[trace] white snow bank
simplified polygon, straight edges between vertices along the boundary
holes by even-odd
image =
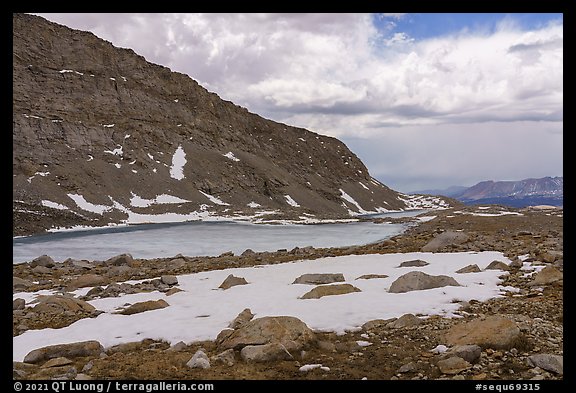
[[[223,155],[223,156],[231,160],[237,162],[241,160],[237,158],[233,153],[234,152],[229,152]]]
[[[483,268],[496,259],[511,263],[501,252],[425,253],[392,254],[355,255],[244,268],[217,270],[178,276],[179,288],[185,290],[168,297],[158,292],[99,299],[89,302],[104,313],[95,318],[82,319],[66,328],[31,330],[13,338],[13,360],[20,361],[33,349],[51,345],[89,340],[96,340],[106,347],[126,342],[139,341],[145,338],[164,339],[171,343],[182,341],[188,343],[203,340],[213,340],[244,308],[250,308],[256,317],[285,315],[299,318],[312,329],[340,333],[357,330],[368,320],[398,317],[406,313],[454,317],[459,306],[456,302],[474,299],[483,301],[502,295],[503,288],[499,287],[501,271],[492,270],[457,275],[454,271],[473,263]],[[392,281],[411,270],[396,268],[402,261],[422,258],[430,264],[417,270],[434,275],[451,275],[462,285],[401,293],[388,293]],[[305,273],[342,273],[347,282],[359,288],[362,292],[304,300],[299,298],[311,289],[310,285],[292,284],[294,279]],[[167,308],[131,315],[117,315],[110,312],[125,304],[162,298],[171,305]],[[229,274],[246,278],[249,284],[222,290],[217,288]],[[364,274],[388,274],[389,278],[374,280],[354,280]]]
[[[104,153],[106,153],[114,155],[122,156],[123,154],[123,146],[119,145],[118,146],[118,147],[113,150],[105,150]]]
[[[285,198],[287,203],[292,206],[295,207],[300,207],[300,205],[289,195],[284,195]]]
[[[229,204],[212,195],[199,191],[202,194],[207,198],[213,203],[218,204],[216,205],[228,206]]]
[[[357,208],[359,214],[368,214],[369,212],[365,210],[348,194],[343,190],[341,189],[338,190],[341,192],[341,198],[342,198],[352,204]]]
[[[131,193],[132,197],[130,201],[131,206],[136,207],[148,207],[154,204],[176,204],[180,203],[191,202],[190,201],[174,196],[166,194],[162,194],[157,196],[153,199],[147,199],[143,198],[132,192]]]
[[[85,200],[85,198],[81,195],[68,193],[67,196],[71,198],[75,202],[77,206],[83,210],[99,214],[103,214],[103,213],[111,210],[113,208],[110,206],[93,204]]]
[[[187,161],[185,157],[186,155],[184,151],[181,146],[178,146],[172,158],[172,165],[170,168],[170,176],[177,180],[181,180],[185,178],[183,171],[185,165]]]
[[[42,200],[41,202],[42,206],[48,207],[61,210],[68,210],[69,208],[67,206],[54,202],[47,200]]]

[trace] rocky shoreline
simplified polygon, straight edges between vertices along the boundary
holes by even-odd
[[[120,294],[159,291],[169,295],[178,292],[178,275],[235,267],[244,267],[334,256],[418,252],[500,251],[513,262],[503,267],[502,285],[517,288],[502,297],[483,302],[473,301],[463,303],[458,312],[463,318],[420,317],[409,314],[396,319],[370,321],[362,326],[362,330],[341,335],[311,331],[297,318],[281,317],[273,323],[283,327],[279,331],[269,328],[271,317],[252,318],[250,310],[243,311],[231,325],[234,329],[224,330],[215,341],[170,344],[152,339],[105,348],[96,342],[79,343],[70,346],[48,347],[27,356],[24,362],[13,362],[14,379],[367,379],[371,380],[416,379],[532,380],[563,379],[563,209],[514,209],[492,206],[488,208],[462,207],[426,213],[433,219],[423,220],[402,234],[376,244],[332,249],[301,248],[262,253],[247,250],[240,255],[226,253],[216,257],[190,257],[179,255],[169,258],[141,260],[126,254],[103,261],[69,260],[58,263],[45,256],[13,267],[13,293],[46,290],[57,291],[32,303],[16,298],[13,309],[13,337],[33,329],[65,327],[83,318],[93,318],[100,314],[88,301]],[[122,312],[135,313],[165,306],[160,301],[129,305]],[[523,262],[529,261],[543,268],[533,274],[521,269]],[[84,296],[75,297],[69,293],[79,288],[91,288]],[[254,332],[267,333],[265,338],[253,336]]]

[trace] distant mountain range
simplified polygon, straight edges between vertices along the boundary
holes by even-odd
[[[516,207],[523,207],[535,205],[544,205],[563,206],[563,177],[546,177],[537,179],[532,178],[516,181],[482,181],[471,187],[453,186],[443,190],[425,190],[414,192],[414,194],[421,194],[440,195],[450,197],[469,205],[488,204],[498,204]]]

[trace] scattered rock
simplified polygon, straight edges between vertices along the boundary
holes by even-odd
[[[417,259],[413,260],[406,261],[401,263],[398,267],[421,267],[429,265],[429,263],[423,260]]]
[[[390,276],[383,274],[365,274],[367,275],[363,275],[356,278],[355,280],[364,279],[380,279],[387,278]]]
[[[389,328],[404,328],[416,326],[422,323],[421,319],[412,314],[404,314],[399,318],[394,321],[387,324],[386,326]]]
[[[106,266],[119,266],[126,265],[130,267],[138,267],[141,265],[135,261],[131,254],[127,253],[125,253],[112,257],[105,261]]]
[[[283,344],[277,342],[274,342],[262,345],[248,345],[242,348],[240,354],[243,360],[247,362],[265,362],[283,360],[291,360],[293,357]]]
[[[392,283],[389,290],[390,293],[401,293],[418,290],[430,289],[447,286],[461,286],[453,277],[443,275],[435,276],[429,275],[423,272],[417,271],[412,271],[401,276]]]
[[[563,356],[551,354],[535,354],[528,357],[527,361],[529,365],[535,367],[539,367],[544,370],[553,372],[557,374],[563,375]]]
[[[94,274],[84,274],[68,283],[66,287],[66,291],[73,291],[80,288],[87,287],[91,287],[103,285],[107,285],[110,281],[109,279],[100,275]]]
[[[402,365],[398,370],[399,373],[405,373],[417,371],[418,368],[416,363],[414,362],[409,362],[409,363]]]
[[[42,313],[51,312],[60,313],[68,311],[73,312],[92,312],[96,310],[95,307],[85,301],[71,297],[59,295],[52,295],[50,296],[40,296],[38,299],[39,303],[33,307],[33,311]]]
[[[217,339],[217,344],[219,349],[224,350],[232,348],[238,350],[248,345],[261,345],[275,342],[283,344],[288,351],[300,350],[312,344],[316,339],[315,335],[311,329],[303,322],[297,318],[289,316],[277,316],[273,317],[264,317],[253,320],[245,324],[238,329],[224,332],[220,333]]]
[[[166,350],[171,351],[176,351],[176,352],[185,350],[188,347],[187,344],[182,341],[179,342],[173,345]]]
[[[164,275],[162,276],[161,277],[161,282],[167,285],[171,286],[178,285],[178,280],[176,276],[170,275]]]
[[[54,358],[49,360],[42,365],[41,368],[59,367],[62,366],[68,365],[74,363],[69,359],[65,357],[57,357],[59,358]]]
[[[176,287],[172,287],[174,288],[171,288],[167,291],[165,293],[166,296],[171,296],[179,292],[185,292],[181,289]]]
[[[139,302],[131,305],[125,309],[116,313],[119,314],[126,315],[130,315],[148,311],[160,309],[170,306],[167,302],[161,299],[155,301],[153,300],[143,302]]]
[[[89,270],[93,268],[94,268],[94,264],[87,260],[71,260],[72,265],[76,267]]]
[[[49,268],[42,266],[37,266],[33,268],[32,271],[35,274],[48,274],[52,273],[52,270]]]
[[[474,273],[481,272],[481,270],[478,266],[477,264],[472,264],[467,266],[466,266],[456,271],[456,273],[464,274],[465,273]]]
[[[232,329],[237,329],[244,325],[251,320],[254,316],[251,311],[251,310],[247,308],[238,314],[238,315],[229,325],[228,327]]]
[[[480,346],[476,345],[457,345],[450,349],[447,353],[447,355],[460,357],[470,363],[476,363],[480,358],[482,350]]]
[[[462,232],[451,231],[447,231],[440,234],[435,237],[428,243],[422,247],[421,251],[426,252],[437,252],[441,249],[447,246],[452,245],[456,245],[464,243],[469,240],[469,236]]]
[[[55,264],[54,260],[49,256],[47,255],[43,255],[36,258],[32,261],[30,263],[30,267],[34,268],[39,266],[47,268],[52,268],[56,265]]]
[[[510,269],[508,265],[501,261],[495,260],[494,260],[484,269],[487,270],[498,270],[509,271]]]
[[[13,300],[13,310],[24,310],[25,308],[25,304],[26,304],[25,300],[21,298],[18,298]]]
[[[558,281],[563,279],[563,273],[557,269],[553,266],[547,266],[535,275],[533,281],[529,284],[534,286],[543,285],[547,285]]]
[[[385,319],[380,319],[372,320],[367,322],[362,325],[362,329],[365,331],[368,331],[385,327],[392,322],[393,322],[398,319],[396,318]]]
[[[237,277],[231,274],[221,283],[222,284],[218,287],[225,290],[238,285],[245,285],[249,283],[242,277]]]
[[[246,249],[245,251],[241,253],[241,256],[245,257],[250,256],[252,256],[256,254],[252,249]]]
[[[112,355],[118,353],[130,353],[134,352],[138,350],[142,347],[142,343],[140,342],[130,342],[126,343],[123,343],[115,345],[106,349],[106,354],[108,355]]]
[[[333,285],[324,285],[318,286],[314,288],[302,296],[300,299],[318,299],[325,296],[329,296],[346,294],[356,292],[362,292],[359,288],[355,287],[350,284],[335,284]]]
[[[31,286],[33,285],[33,283],[27,280],[14,276],[13,277],[13,290],[18,291],[25,290]]]
[[[453,326],[446,335],[448,345],[463,345],[468,344],[477,345],[483,348],[504,349],[509,349],[516,346],[522,336],[520,330],[514,321],[498,315],[494,315],[481,319],[476,319],[469,322],[461,323]]]
[[[75,343],[54,345],[36,349],[30,352],[25,356],[24,361],[26,363],[31,363],[36,364],[44,362],[51,359],[62,357],[70,358],[81,357],[98,357],[104,350],[103,346],[97,341],[85,341]]]
[[[294,280],[293,284],[306,284],[317,285],[328,284],[336,282],[344,282],[345,280],[343,274],[339,273],[324,273],[320,274],[304,274]]]
[[[222,364],[228,366],[233,366],[235,363],[235,353],[233,349],[228,349],[216,355],[211,358],[211,361],[216,364]]]
[[[205,352],[201,349],[199,349],[186,364],[189,368],[199,368],[206,369],[210,368],[210,362],[208,357]]]
[[[472,365],[461,357],[454,356],[452,357],[438,361],[437,365],[443,374],[457,374],[472,367]]]

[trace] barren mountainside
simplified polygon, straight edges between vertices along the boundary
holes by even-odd
[[[371,177],[363,163],[340,140],[265,119],[206,90],[188,76],[148,62],[132,50],[118,48],[88,32],[74,30],[36,16],[15,14],[13,18],[13,183],[14,235],[28,234],[59,226],[149,222],[160,216],[172,221],[238,214],[301,217],[343,217],[355,213],[405,209],[410,206],[412,197],[397,193]]]

